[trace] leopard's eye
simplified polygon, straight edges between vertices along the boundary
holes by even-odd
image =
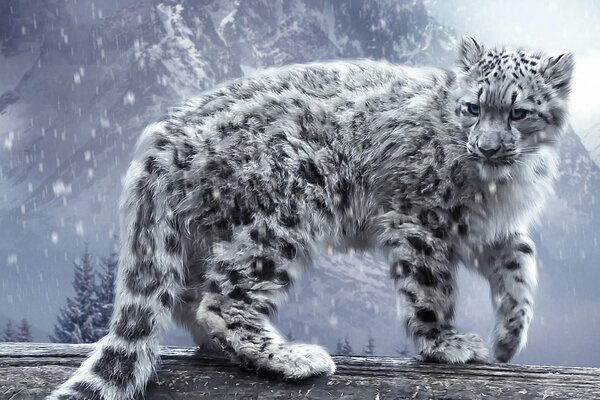
[[[480,112],[480,108],[479,105],[468,103],[467,106],[468,112],[473,115],[475,116],[479,116]]]
[[[519,109],[512,109],[510,114],[510,118],[513,120],[521,120],[525,118],[527,116],[528,112],[527,110],[518,108]]]

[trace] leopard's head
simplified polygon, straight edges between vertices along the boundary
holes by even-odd
[[[477,164],[481,178],[485,180],[510,179],[521,168],[535,168],[550,150],[556,152],[557,142],[567,120],[567,105],[575,57],[569,53],[554,57],[546,56],[540,52],[503,48],[486,49],[470,37],[464,37],[460,44],[456,75],[456,85],[451,97],[457,122],[466,139],[468,157]]]

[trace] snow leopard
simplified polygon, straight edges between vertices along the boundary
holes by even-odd
[[[121,249],[111,329],[72,377],[50,395],[50,399],[131,399],[143,393],[159,359],[159,343],[172,318],[188,330],[197,343],[215,343],[235,361],[289,381],[335,373],[335,363],[322,346],[287,341],[271,320],[286,293],[323,248],[379,251],[387,262],[399,303],[402,321],[421,360],[442,363],[488,362],[487,344],[478,335],[461,331],[454,323],[457,271],[461,265],[476,271],[489,281],[495,316],[492,345],[495,361],[507,362],[525,345],[532,314],[536,284],[535,247],[529,232],[539,218],[558,171],[558,144],[566,123],[574,57],[571,53],[555,56],[516,47],[485,47],[467,36],[457,43],[457,64],[451,69],[394,65],[383,61],[356,60],[313,63],[270,69],[222,84],[173,109],[142,132],[124,182],[119,208]]]

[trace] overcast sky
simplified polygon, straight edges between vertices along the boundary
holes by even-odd
[[[583,138],[588,148],[600,142],[600,136],[597,132],[590,133],[590,128],[600,122],[600,46],[600,2],[591,0],[557,1],[529,0],[525,1],[513,0],[497,1],[425,0],[432,15],[441,22],[456,29],[459,35],[471,35],[484,44],[496,43],[539,48],[551,54],[574,52],[576,56],[576,66],[571,104],[571,121],[575,129]]]

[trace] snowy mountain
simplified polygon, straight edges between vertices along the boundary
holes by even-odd
[[[317,60],[364,57],[416,64],[451,65],[456,40],[451,30],[431,18],[421,0],[381,0],[373,3],[348,0],[213,0],[195,1],[113,0],[105,2],[54,0],[45,2],[8,0],[0,5],[0,215],[1,312],[17,318],[25,309],[36,324],[49,332],[64,298],[71,293],[72,262],[82,251],[86,241],[97,255],[105,255],[115,244],[117,195],[137,137],[145,125],[182,99],[224,81],[264,67]],[[337,339],[348,335],[359,352],[371,331],[380,352],[391,354],[404,343],[387,269],[376,255],[324,255],[311,275],[299,283],[278,322],[283,332],[291,330],[298,339],[319,341],[333,348]],[[565,340],[560,320],[550,320],[558,297],[573,326],[584,324],[566,307],[577,308],[593,300],[591,285],[580,283],[599,281],[600,272],[588,261],[598,259],[597,243],[599,170],[572,131],[565,138],[561,176],[548,218],[540,228],[543,263],[540,314],[556,333],[556,342]],[[486,333],[490,315],[482,316],[480,302],[487,302],[486,286],[467,278],[466,310],[461,317],[465,324]],[[523,355],[527,361],[550,360],[542,349]],[[582,354],[581,363],[600,363]],[[534,325],[534,332],[542,336],[542,325]]]
[[[580,135],[586,148],[588,149],[592,158],[596,163],[596,164],[600,164],[600,122],[596,122],[582,129]]]

